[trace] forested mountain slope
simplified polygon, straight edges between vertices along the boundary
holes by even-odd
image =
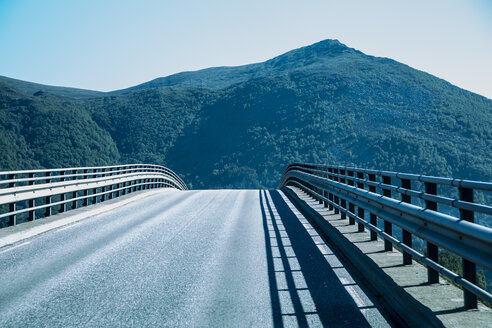
[[[72,99],[38,92],[36,96],[29,95],[0,82],[0,170],[11,169],[48,168],[103,164],[109,164],[119,162],[120,156],[115,143],[110,134],[93,121],[90,113],[83,104]]]
[[[284,167],[292,161],[322,162],[492,181],[492,100],[458,88],[441,79],[389,59],[369,56],[333,40],[326,40],[310,46],[294,50],[265,62],[237,67],[223,67],[183,73],[151,81],[128,89],[87,97],[62,95],[56,90],[45,89],[41,92],[31,92],[5,80],[0,81],[0,127],[1,169],[9,169],[142,162],[167,165],[181,175],[193,188],[220,188],[276,187]]]

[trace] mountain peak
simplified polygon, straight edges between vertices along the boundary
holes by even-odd
[[[359,52],[351,48],[350,48],[336,39],[326,39],[315,43],[311,45],[300,48],[301,49],[311,49],[315,50],[319,52],[334,54],[336,54],[344,52]]]
[[[286,69],[293,68],[293,66],[300,67],[300,66],[305,67],[320,62],[320,63],[341,55],[354,54],[358,54],[363,55],[363,53],[357,50],[348,47],[335,39],[327,39],[311,45],[292,50],[267,61],[266,63],[278,68]]]

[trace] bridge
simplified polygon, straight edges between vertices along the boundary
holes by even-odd
[[[336,166],[294,163],[288,166],[277,190],[187,190],[186,184],[172,171],[162,166],[138,164],[134,165],[0,172],[0,273],[3,282],[0,286],[0,327],[7,327],[126,326],[297,327],[436,327],[489,326],[492,321],[492,296],[480,280],[482,273],[492,271],[492,229],[480,223],[491,218],[492,207],[485,204],[490,198],[492,183]],[[459,265],[459,269],[446,267],[442,261],[444,252]]]

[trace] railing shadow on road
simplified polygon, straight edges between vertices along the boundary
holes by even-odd
[[[265,239],[272,314],[274,327],[295,326],[304,327],[308,326],[367,327],[371,326],[366,318],[382,317],[374,305],[365,295],[337,258],[316,231],[295,207],[289,202],[284,194],[276,190],[260,190],[260,199]]]

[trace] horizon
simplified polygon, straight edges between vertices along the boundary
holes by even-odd
[[[389,58],[442,79],[461,88],[492,99],[492,65],[488,62],[492,51],[492,22],[487,19],[492,11],[492,4],[482,0],[470,1],[451,1],[427,4],[423,1],[414,2],[410,5],[382,1],[369,5],[361,1],[351,1],[347,5],[320,1],[304,5],[289,1],[279,6],[255,2],[250,5],[222,4],[217,0],[207,7],[195,1],[185,4],[173,4],[150,1],[141,6],[131,2],[120,3],[111,1],[99,5],[96,1],[74,2],[61,5],[55,1],[47,1],[39,4],[28,1],[9,2],[0,0],[0,35],[6,48],[14,51],[0,51],[0,75],[15,79],[39,84],[107,92],[124,89],[162,77],[216,67],[232,67],[260,63],[290,51],[329,39],[334,40],[371,56]],[[227,28],[220,24],[225,19]]]

